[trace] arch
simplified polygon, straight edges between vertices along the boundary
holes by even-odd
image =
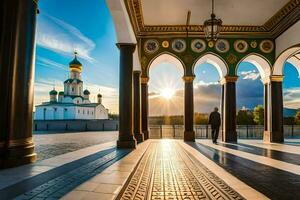
[[[241,62],[247,62],[253,64],[258,70],[261,77],[261,79],[263,82],[268,80],[266,80],[271,74],[272,69],[271,67],[271,63],[263,56],[259,54],[254,53],[250,53],[240,60],[236,67],[236,69],[235,73],[237,74],[238,68]]]
[[[292,57],[288,58],[286,62],[287,62],[293,65],[296,69],[298,73],[298,77],[300,78],[300,54],[296,54],[298,55],[293,55]]]
[[[272,75],[283,75],[283,70],[285,62],[287,62],[289,58],[293,57],[295,54],[300,53],[300,44],[297,44],[285,50],[277,57],[273,67],[273,71]],[[297,68],[298,72],[300,72],[300,65],[295,66],[296,65],[293,65]],[[299,74],[300,76],[300,73]]]
[[[196,66],[200,64],[207,63],[212,64],[217,70],[219,74],[220,78],[221,79],[227,75],[228,75],[229,71],[229,69],[227,63],[219,56],[218,55],[211,52],[209,52],[199,57],[194,63],[192,69],[194,75],[194,70]]]
[[[184,76],[186,72],[185,68],[186,69],[184,64],[182,60],[180,58],[173,54],[169,52],[163,52],[157,55],[149,62],[146,71],[147,69],[147,75],[149,78],[149,70],[151,66],[156,65],[161,63],[166,62],[173,64],[177,67],[180,68],[180,65],[183,69],[184,73]]]

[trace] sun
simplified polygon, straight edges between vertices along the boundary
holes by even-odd
[[[175,89],[169,88],[165,88],[161,90],[160,95],[161,96],[166,99],[169,100],[175,95]]]

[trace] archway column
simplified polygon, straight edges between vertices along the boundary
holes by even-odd
[[[32,139],[32,122],[33,100],[34,66],[35,44],[36,20],[37,4],[32,0],[3,0],[0,15],[1,22],[0,45],[0,78],[1,82],[0,87],[0,112],[1,116],[0,125],[0,168],[10,167],[30,163],[36,161],[36,155],[34,152],[34,145]]]
[[[136,44],[130,43],[118,43],[117,45],[120,51],[120,67],[119,90],[119,138],[117,142],[117,148],[135,148],[137,144],[133,134],[133,53],[136,47]]]
[[[185,83],[184,98],[184,129],[185,127],[184,134],[184,141],[190,141],[194,142],[195,140],[195,133],[193,127],[194,108],[193,89],[193,81],[195,77],[196,76],[191,75],[189,76],[184,76],[183,79]]]
[[[134,135],[138,143],[139,142],[143,142],[144,140],[144,136],[141,130],[141,85],[140,81],[141,71],[134,71]]]
[[[150,139],[149,138],[148,119],[149,112],[148,97],[148,86],[149,78],[147,77],[141,77],[141,108],[142,114],[141,112],[142,118],[142,132],[144,135],[144,140]]]
[[[222,86],[222,103],[221,103],[223,111],[221,111],[222,115],[223,122],[222,123],[222,140],[225,142],[237,142],[236,121],[236,82],[238,78],[237,76],[225,76],[220,82]]]
[[[267,107],[267,130],[264,131],[264,135],[263,140],[268,143],[271,142],[276,143],[280,143],[284,142],[283,120],[283,101],[282,86],[283,76],[279,75],[274,76],[274,75],[270,77],[270,80],[266,87],[268,91],[267,92],[267,100],[268,98]]]

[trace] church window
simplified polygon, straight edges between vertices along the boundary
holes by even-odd
[[[83,114],[85,114],[84,110],[83,109]]]
[[[80,113],[80,110],[78,108],[78,113]]]
[[[89,111],[87,111],[88,116],[89,115]]]
[[[74,92],[74,87],[72,87],[72,92]]]

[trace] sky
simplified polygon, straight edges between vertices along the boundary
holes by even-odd
[[[117,41],[112,18],[106,5],[105,0],[91,0],[85,1],[63,0],[44,0],[39,2],[39,7],[40,13],[37,19],[37,34],[35,78],[35,105],[49,101],[49,91],[54,88],[59,91],[63,91],[63,82],[68,76],[68,64],[74,57],[74,51],[77,51],[79,59],[83,66],[82,78],[84,82],[84,89],[91,90],[91,100],[96,102],[96,95],[100,92],[103,96],[103,104],[109,109],[111,113],[118,113],[118,103],[119,51],[115,45]],[[184,83],[182,79],[183,73],[182,67],[168,62],[163,62],[155,66],[151,66],[150,71],[149,94],[149,105],[150,115],[183,115],[183,91]],[[195,67],[194,94],[194,102],[195,112],[209,112],[215,107],[220,105],[221,89],[218,72],[214,66],[208,63],[204,63]],[[263,104],[263,86],[258,71],[255,66],[249,63],[244,62],[238,67],[237,96],[237,103],[238,109],[244,107],[252,110],[257,104]],[[284,105],[289,108],[300,108],[300,82],[297,71],[291,64],[287,63],[284,68],[285,79],[283,83]],[[174,96],[171,99],[165,98],[160,94],[172,92]]]

